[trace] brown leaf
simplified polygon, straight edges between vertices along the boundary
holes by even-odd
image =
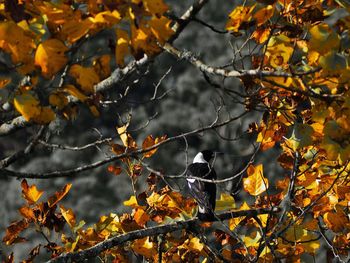
[[[26,239],[17,236],[25,229],[28,228],[29,224],[27,220],[26,219],[22,219],[22,220],[14,222],[6,229],[6,233],[3,239],[3,242],[7,244],[5,245],[10,245],[12,244],[26,241]]]

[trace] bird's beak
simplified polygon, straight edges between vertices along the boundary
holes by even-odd
[[[226,153],[222,152],[214,152],[215,157],[216,156],[220,155],[224,155]]]

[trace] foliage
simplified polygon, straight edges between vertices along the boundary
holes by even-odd
[[[225,30],[216,28],[194,16],[208,1],[199,0],[179,18],[171,12],[170,7],[161,0],[75,1],[6,1],[0,4],[0,48],[8,60],[6,66],[12,73],[0,79],[1,89],[9,89],[12,114],[23,123],[10,120],[0,127],[1,134],[6,135],[26,126],[41,126],[40,131],[25,148],[1,160],[0,170],[4,175],[21,178],[22,196],[26,204],[19,209],[21,218],[8,226],[2,241],[7,245],[25,242],[24,231],[35,230],[43,236],[43,243],[33,248],[26,262],[30,262],[46,248],[52,262],[98,254],[102,261],[126,262],[135,257],[164,262],[206,262],[210,260],[229,262],[235,261],[252,262],[281,260],[298,261],[306,257],[316,257],[324,243],[328,259],[346,260],[350,246],[348,209],[350,198],[350,145],[349,34],[350,6],[347,1],[297,0],[273,0],[247,1],[228,10]],[[46,142],[44,130],[60,119],[75,124],[80,108],[87,107],[94,118],[102,118],[107,100],[112,104],[122,103],[123,97],[114,101],[113,88],[125,81],[133,74],[148,75],[139,68],[153,62],[163,51],[188,62],[201,71],[209,85],[220,90],[223,99],[215,107],[216,119],[193,130],[170,136],[147,136],[139,145],[130,130],[131,113],[116,130],[114,137],[103,139],[79,148],[65,147],[69,150],[83,150],[89,147],[107,146],[112,154],[101,161],[69,170],[35,174],[6,169],[11,163],[29,155],[38,144],[53,148],[65,148]],[[170,175],[165,171],[151,167],[148,162],[163,147],[173,141],[185,140],[187,146],[187,137],[214,129],[224,141],[219,130],[240,119],[249,112],[262,112],[260,122],[250,124],[244,133],[254,139],[256,149],[249,163],[240,173],[211,182],[217,184],[233,181],[245,191],[245,201],[240,203],[227,193],[222,193],[217,203],[217,216],[228,215],[227,222],[219,217],[215,224],[190,219],[196,215],[196,202],[175,190],[172,180],[183,179],[186,174]],[[123,174],[129,178],[134,193],[123,204],[131,209],[130,213],[104,215],[92,226],[87,226],[83,220],[78,221],[79,211],[65,207],[60,203],[74,185],[68,184],[44,201],[39,202],[44,193],[34,184],[27,184],[30,178],[45,179],[72,175],[109,163],[108,172],[116,176]],[[219,67],[210,66],[189,51],[181,51],[172,44],[189,22],[196,22],[216,33],[229,35],[235,40],[243,40],[241,46],[233,47],[233,57],[226,66]],[[280,151],[277,161],[284,170],[284,175],[278,181],[264,163],[253,163],[255,155],[263,155],[273,148]],[[85,45],[94,38],[107,33],[109,43],[92,54],[84,49]],[[232,116],[226,100],[231,100],[242,105],[243,113]],[[217,81],[225,78],[237,78],[241,84],[241,89]],[[160,100],[165,96],[157,97],[157,84],[154,95],[149,101]],[[53,231],[59,235],[60,240],[52,242]],[[12,254],[6,258],[6,262],[14,262]],[[139,182],[144,182],[144,189],[138,189]],[[123,93],[128,95],[129,87]]]

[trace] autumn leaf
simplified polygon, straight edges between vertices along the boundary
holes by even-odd
[[[63,87],[63,91],[64,91],[71,95],[75,97],[79,100],[83,102],[87,100],[89,98],[75,87],[76,86],[71,85],[67,85]]]
[[[129,48],[130,39],[128,33],[125,31],[121,29],[117,29],[116,32],[117,41],[116,42],[115,55],[117,64],[122,67],[125,65],[125,57],[130,53]]]
[[[220,198],[219,200],[216,200],[215,211],[220,211],[234,209],[235,207],[235,202],[234,198],[230,195],[225,193],[221,193]]]
[[[252,19],[252,13],[255,7],[255,5],[250,7],[244,6],[237,6],[229,15],[229,19],[226,25],[226,29],[230,31],[237,32],[238,32],[241,25],[248,22]]]
[[[170,23],[171,25],[171,20],[163,16],[159,18],[155,17],[154,17],[147,23],[150,25],[151,31],[161,45],[164,45],[167,40],[174,34],[174,32],[171,28]]]
[[[41,111],[41,108],[39,100],[37,99],[31,91],[26,91],[22,93],[15,96],[14,101],[14,105],[17,111],[28,121],[40,115]]]
[[[168,12],[169,7],[165,4],[163,0],[143,0],[143,4],[145,5],[145,9],[152,14],[157,15],[159,15],[157,16],[164,14],[167,10]]]
[[[8,227],[7,226],[5,237],[4,235],[3,242],[7,244],[5,245],[10,245],[12,244],[27,241],[23,238],[19,237],[19,234],[29,226],[29,224],[26,219],[22,219],[24,220],[17,221],[13,223]]]
[[[65,66],[68,61],[67,57],[66,57],[65,53],[68,49],[63,42],[57,39],[48,39],[40,44],[37,49],[35,55],[35,65],[40,66],[44,77],[49,78],[58,72]]]
[[[153,256],[157,254],[157,247],[155,243],[151,242],[150,243],[149,237],[145,237],[147,238],[138,239],[132,243],[131,247],[134,252],[149,259],[153,257]]]
[[[20,208],[19,211],[23,217],[27,219],[29,221],[34,221],[36,217],[32,208],[27,206],[24,206]]]
[[[265,23],[273,16],[274,12],[274,6],[270,5],[267,5],[267,6],[259,10],[254,14],[253,18],[257,21],[257,25],[259,26]]]
[[[156,144],[155,140],[152,135],[148,135],[150,136],[147,136],[145,140],[143,141],[142,148],[145,149],[152,147],[155,143]],[[145,158],[148,158],[152,156],[158,149],[159,148],[156,148],[150,151],[145,152],[143,155]]]
[[[146,211],[141,208],[137,208],[135,211],[135,213],[133,215],[134,219],[138,225],[143,226],[145,226],[146,222],[150,220],[150,216],[148,215]]]
[[[11,78],[8,78],[0,77],[0,89],[5,88],[7,85],[8,84],[11,82]]]
[[[337,209],[337,211],[335,212],[329,212],[325,213],[323,217],[324,221],[328,228],[337,233],[342,231],[349,225],[349,221],[347,217],[341,209]]]
[[[76,19],[71,19],[67,21],[62,25],[62,29],[60,32],[61,39],[65,39],[69,41],[72,44],[76,42],[87,34],[90,30],[94,23],[91,19],[87,18],[82,20],[78,22],[77,21]]]
[[[76,218],[74,213],[72,209],[67,209],[62,205],[60,205],[60,210],[62,214],[62,215],[70,227],[70,228],[74,228],[76,224]]]
[[[41,197],[44,192],[37,189],[36,185],[29,186],[26,180],[24,179],[21,183],[22,190],[22,194],[23,196],[27,201],[30,205],[36,203],[40,197]]]
[[[69,191],[72,185],[73,184],[66,184],[62,189],[62,190],[57,192],[52,196],[48,199],[48,203],[49,207],[53,207],[55,205],[66,196],[66,195]]]
[[[134,208],[138,208],[139,206],[139,205],[135,196],[131,196],[129,200],[123,202],[123,203],[125,206],[129,206]]]
[[[247,170],[247,173],[248,177],[243,179],[243,186],[245,191],[254,196],[255,196],[259,195],[267,190],[269,184],[267,178],[264,177],[263,172],[263,165],[261,164],[257,166],[250,165]]]
[[[98,76],[93,67],[83,67],[77,64],[73,64],[75,65],[72,65],[69,71],[69,74],[75,78],[77,83],[79,84],[81,88],[85,93],[86,94],[90,94],[94,93],[94,85],[98,83],[100,80],[99,76]]]

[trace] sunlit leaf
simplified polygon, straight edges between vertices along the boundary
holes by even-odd
[[[259,10],[253,16],[255,20],[256,18],[257,24],[259,26],[265,23],[266,22],[273,16],[274,12],[274,6],[270,5],[267,5],[267,6]]]
[[[252,18],[252,13],[255,7],[255,5],[250,7],[246,6],[237,6],[229,15],[229,19],[226,25],[226,29],[230,31],[237,32],[238,32],[241,25],[245,22],[249,22]]]
[[[267,178],[264,177],[263,172],[263,165],[261,164],[256,166],[250,165],[247,170],[248,177],[243,179],[243,186],[245,191],[254,196],[255,196],[259,195],[267,190],[269,184]]]
[[[40,66],[43,74],[47,78],[51,77],[58,72],[65,66],[68,61],[67,57],[66,57],[65,53],[68,49],[64,43],[57,39],[49,39],[40,44],[37,49],[35,55],[35,65]]]
[[[234,198],[230,195],[225,193],[221,193],[220,198],[221,199],[217,200],[216,201],[215,211],[220,211],[234,209],[235,207],[235,202]]]
[[[28,121],[40,115],[41,109],[40,103],[39,101],[34,95],[31,91],[27,91],[20,94],[18,94],[14,99],[14,105],[17,111]]]
[[[349,221],[347,217],[341,209],[339,209],[335,212],[329,212],[325,213],[323,217],[324,221],[328,228],[335,232],[341,232],[349,223]]]
[[[145,237],[147,238],[137,239],[137,240],[133,242],[131,247],[134,252],[146,258],[152,258],[157,252],[157,245],[149,240],[149,237]]]
[[[33,204],[37,202],[44,192],[37,189],[36,185],[31,185],[30,187],[25,179],[21,182],[21,184],[23,197],[27,200],[29,204]]]
[[[60,205],[60,210],[62,214],[62,215],[68,224],[71,228],[74,228],[76,224],[76,218],[74,213],[72,209],[66,209],[64,206]]]

